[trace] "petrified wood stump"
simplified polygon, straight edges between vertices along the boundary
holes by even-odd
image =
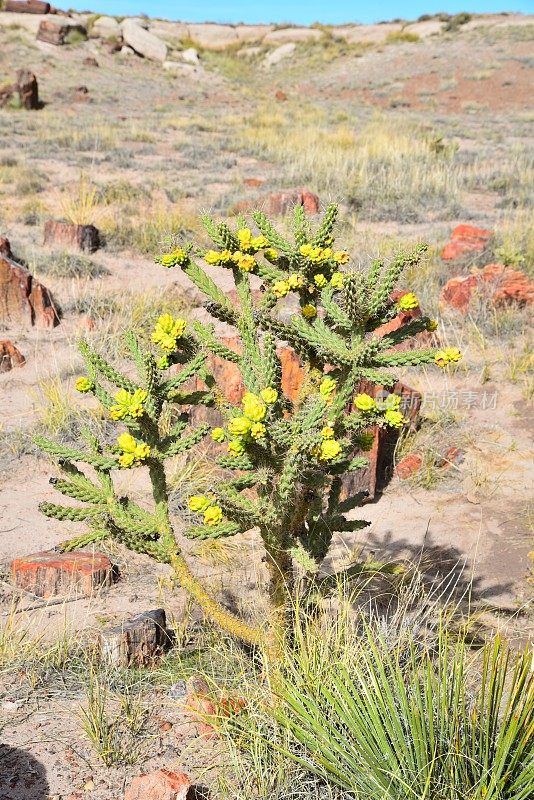
[[[82,595],[88,595],[98,588],[111,585],[113,578],[113,569],[109,558],[103,554],[84,551],[66,553],[50,552],[40,552],[13,560],[11,566],[12,579],[16,586],[37,596],[47,598],[78,593]]]
[[[121,624],[107,629],[100,633],[101,657],[113,666],[146,666],[154,663],[164,652],[170,644],[170,636],[166,626],[166,616],[163,608],[145,612]]]

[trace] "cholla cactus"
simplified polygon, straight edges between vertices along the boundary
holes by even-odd
[[[188,248],[177,248],[155,260],[167,268],[179,266],[205,296],[211,317],[237,328],[241,344],[240,355],[223,345],[212,325],[160,317],[152,337],[160,356],[143,352],[132,333],[127,337],[140,379],[130,380],[82,342],[82,351],[87,364],[87,376],[78,380],[78,390],[92,392],[112,417],[126,427],[110,449],[89,438],[89,450],[81,452],[40,439],[41,447],[59,459],[66,477],[54,483],[60,492],[85,503],[79,508],[42,504],[43,513],[61,519],[88,520],[89,532],[68,545],[75,546],[111,536],[132,549],[171,564],[178,579],[214,621],[233,634],[255,644],[270,640],[271,647],[284,626],[287,606],[293,586],[295,562],[311,576],[316,573],[329,548],[334,532],[356,530],[367,523],[346,519],[353,502],[340,500],[341,476],[367,465],[360,453],[369,446],[369,429],[374,426],[400,427],[405,422],[398,397],[392,394],[380,401],[357,391],[361,380],[391,387],[395,380],[393,368],[432,362],[442,366],[461,357],[457,349],[418,349],[400,353],[393,346],[423,330],[435,330],[435,323],[424,316],[381,338],[372,332],[402,310],[418,306],[417,298],[410,292],[395,303],[389,298],[403,269],[422,258],[424,245],[407,255],[398,255],[388,267],[376,260],[367,273],[350,269],[350,254],[332,246],[337,207],[330,205],[319,228],[313,233],[301,207],[294,212],[294,242],[282,237],[260,211],[252,215],[258,232],[254,233],[241,218],[235,231],[206,217],[203,221],[216,249],[195,252],[207,263],[231,271],[239,302],[233,302],[208,276]],[[179,548],[170,521],[164,461],[195,446],[208,434],[208,426],[190,427],[184,407],[192,403],[215,404],[225,423],[211,430],[211,438],[222,446],[218,464],[225,471],[208,494],[189,497],[189,509],[199,520],[186,531],[191,539],[224,537],[257,527],[263,540],[270,577],[271,614],[267,626],[251,627],[222,608],[192,575]],[[148,466],[155,506],[150,514],[128,499],[117,497],[112,480],[113,469],[130,469],[143,464]],[[205,367],[211,354],[237,365],[246,390],[240,404],[230,404]],[[292,400],[283,393],[277,343],[287,342],[299,356],[304,376],[298,398]],[[293,293],[300,307],[288,323],[279,320],[277,301]],[[161,434],[161,412],[170,405],[183,409],[170,433]],[[208,389],[190,394],[180,389],[193,375],[202,379]],[[95,468],[96,482],[80,472],[73,462],[84,462]],[[261,278],[261,298],[254,301],[249,276]],[[108,384],[119,390],[113,397],[108,393]]]

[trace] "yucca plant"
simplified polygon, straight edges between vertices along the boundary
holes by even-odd
[[[426,249],[422,245],[409,254],[398,254],[388,266],[378,259],[368,272],[348,269],[350,254],[332,247],[337,208],[330,205],[318,229],[313,232],[301,206],[295,208],[293,241],[282,236],[260,211],[253,215],[256,233],[239,218],[236,231],[205,216],[204,224],[217,249],[208,251],[178,246],[156,259],[163,267],[180,267],[207,299],[206,306],[214,320],[233,326],[239,334],[240,352],[229,349],[217,334],[214,325],[161,316],[151,337],[159,353],[144,352],[133,334],[127,336],[137,375],[136,379],[126,376],[83,342],[81,347],[87,366],[87,376],[79,379],[77,389],[93,393],[110,415],[128,428],[111,448],[91,439],[83,452],[40,439],[41,447],[60,460],[67,477],[54,483],[61,493],[86,503],[81,509],[43,503],[42,510],[52,518],[89,520],[89,533],[74,541],[77,546],[111,536],[130,547],[172,565],[179,583],[199,602],[207,615],[228,631],[253,644],[265,643],[267,626],[271,649],[285,627],[288,599],[293,591],[295,562],[308,577],[316,574],[336,531],[352,531],[366,524],[346,517],[359,498],[340,501],[341,476],[367,465],[361,449],[369,445],[369,430],[375,426],[400,427],[405,423],[398,396],[390,394],[379,401],[357,389],[362,381],[392,386],[395,367],[433,363],[443,366],[461,357],[456,348],[398,351],[394,346],[422,331],[435,329],[435,323],[424,316],[383,337],[372,332],[403,310],[416,307],[419,301],[411,292],[392,302],[391,294],[405,266],[417,264]],[[265,548],[273,610],[266,625],[251,626],[226,611],[193,576],[183,556],[171,523],[165,460],[197,445],[208,432],[208,425],[189,426],[189,408],[196,403],[212,404],[225,422],[211,431],[211,438],[226,450],[216,461],[223,471],[209,493],[189,497],[189,509],[199,520],[185,532],[192,539],[223,537],[258,527]],[[150,513],[129,499],[118,497],[113,484],[113,470],[148,466],[155,507]],[[229,403],[209,372],[209,360],[214,355],[238,367],[246,391],[240,404]],[[299,355],[303,380],[297,399],[283,393],[278,346],[282,341]],[[199,258],[232,274],[238,302],[223,292],[199,263]],[[288,323],[281,320],[277,308],[278,299],[293,294],[296,312]],[[205,391],[187,391],[184,386],[193,377],[204,381]],[[97,482],[80,472],[77,462],[89,464],[96,472]],[[259,300],[250,288],[253,274],[262,281]],[[170,408],[177,419],[169,432],[164,429]]]
[[[308,770],[364,800],[528,800],[534,793],[534,678],[532,653],[512,654],[499,637],[473,655],[462,636],[453,638],[443,627],[431,647],[408,637],[394,648],[376,626],[368,626],[352,651],[352,659],[333,656],[331,650],[312,660],[301,651],[290,661],[286,679],[279,687],[281,703],[274,712],[278,724],[291,737],[286,755]]]

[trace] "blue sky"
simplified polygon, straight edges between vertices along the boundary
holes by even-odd
[[[396,18],[415,19],[422,14],[443,11],[450,13],[465,11],[480,13],[507,11],[521,11],[525,13],[534,13],[534,0],[451,0],[384,0],[380,3],[344,0],[269,0],[265,2],[250,0],[171,0],[84,0],[74,4],[77,9],[117,15],[133,15],[142,13],[171,19],[189,21],[243,22],[254,23],[268,22],[308,24],[317,21],[325,23],[359,22],[366,23]]]

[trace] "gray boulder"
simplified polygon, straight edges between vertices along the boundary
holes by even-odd
[[[296,48],[296,44],[293,42],[287,42],[269,53],[264,60],[264,65],[267,67],[271,67],[279,63],[285,59],[292,56]]]
[[[121,26],[124,43],[140,55],[150,60],[161,62],[165,62],[167,55],[167,45],[160,39],[140,26],[137,21],[130,19],[125,19]]]

